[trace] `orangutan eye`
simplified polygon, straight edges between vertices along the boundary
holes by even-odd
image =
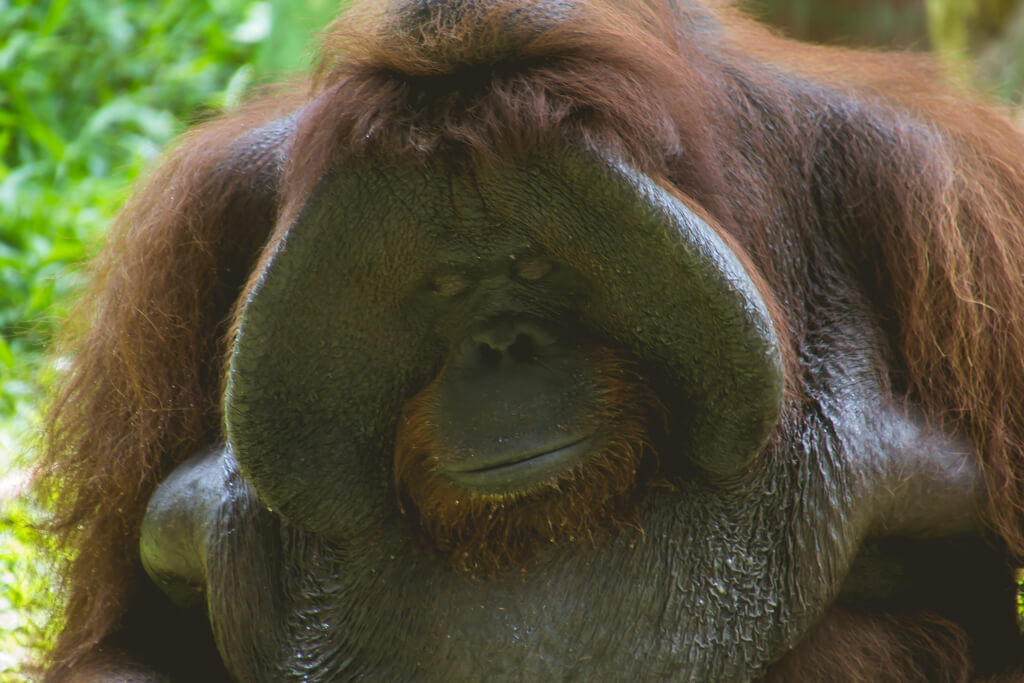
[[[431,284],[432,293],[442,297],[454,297],[463,293],[469,289],[471,285],[471,281],[465,276],[456,274],[446,274],[435,277]]]
[[[547,260],[538,258],[534,258],[516,264],[514,271],[515,276],[522,280],[534,282],[540,280],[550,273],[553,267],[553,263]]]

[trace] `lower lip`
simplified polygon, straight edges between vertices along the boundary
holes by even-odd
[[[590,450],[591,437],[588,436],[556,449],[472,470],[446,470],[445,474],[458,485],[480,493],[506,494],[526,491],[556,479],[558,475],[571,469],[580,462]]]

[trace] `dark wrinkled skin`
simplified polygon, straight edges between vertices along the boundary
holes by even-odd
[[[936,431],[891,399],[884,375],[885,342],[862,295],[826,269],[819,275],[844,293],[841,310],[808,302],[810,326],[800,353],[807,396],[796,411],[780,415],[781,372],[768,315],[738,261],[707,240],[712,231],[681,203],[603,155],[573,147],[560,155],[541,152],[496,170],[440,165],[418,175],[380,160],[345,164],[324,179],[297,218],[247,304],[233,355],[226,409],[229,442],[183,465],[156,491],[143,528],[142,559],[155,583],[182,605],[205,603],[220,655],[236,680],[751,680],[795,645],[833,601],[929,603],[939,614],[971,604],[998,612],[986,578],[1002,576],[1001,559],[978,541],[981,485],[969,445]],[[449,351],[432,324],[459,332],[475,320],[500,314],[546,316],[638,359],[646,374],[677,393],[663,399],[701,407],[688,423],[671,423],[657,449],[669,486],[650,487],[639,506],[638,526],[612,526],[595,541],[554,545],[490,577],[457,572],[398,508],[390,469],[396,421],[403,402],[436,373]],[[480,268],[515,253],[541,254],[579,276],[585,287],[530,295],[501,280],[467,303],[421,306],[420,277],[439,267]],[[972,583],[952,605],[928,591],[966,575]],[[927,591],[906,578],[920,556],[931,558]],[[972,553],[972,571],[957,568],[964,552]]]

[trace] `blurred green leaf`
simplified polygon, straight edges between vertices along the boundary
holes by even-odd
[[[9,368],[14,368],[15,360],[14,354],[10,347],[4,339],[0,336],[0,363]]]
[[[242,43],[257,43],[265,39],[270,33],[272,22],[272,10],[270,4],[266,2],[256,2],[248,7],[244,21],[233,30],[231,38]]]

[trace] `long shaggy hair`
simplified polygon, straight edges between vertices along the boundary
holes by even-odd
[[[798,348],[806,319],[803,301],[816,287],[809,265],[834,259],[833,243],[853,258],[841,264],[871,294],[893,351],[892,386],[923,407],[927,414],[977,443],[987,484],[991,524],[1014,553],[1024,553],[1024,160],[1024,136],[1004,114],[944,84],[943,75],[926,59],[800,45],[774,35],[730,10],[656,0],[583,0],[568,4],[569,21],[529,0],[475,2],[449,19],[413,21],[379,14],[382,3],[362,2],[326,31],[319,68],[311,80],[196,128],[182,139],[116,221],[59,351],[74,359],[49,404],[37,485],[53,512],[66,612],[50,664],[66,672],[116,629],[135,590],[140,523],[149,497],[169,469],[223,436],[220,413],[226,333],[232,325],[232,309],[317,179],[340,157],[374,145],[393,154],[428,155],[458,146],[487,164],[554,137],[576,136],[619,154],[643,173],[668,180],[705,209],[714,227],[742,250],[785,307],[788,344]],[[275,160],[241,163],[234,143],[249,130],[294,113],[296,130]],[[452,547],[471,541],[448,533]],[[409,3],[427,9],[452,3]]]

